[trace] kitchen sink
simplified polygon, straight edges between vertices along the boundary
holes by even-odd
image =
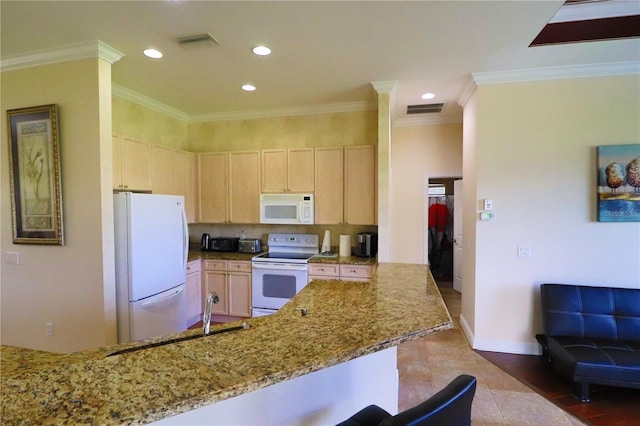
[[[200,338],[209,337],[213,335],[246,329],[247,329],[251,326],[245,322],[240,326],[236,326],[212,331],[206,335],[201,333],[184,336],[158,342],[151,343],[119,350],[107,354],[106,357],[145,350],[167,345]]]

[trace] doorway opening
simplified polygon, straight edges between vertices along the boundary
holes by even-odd
[[[443,177],[433,178],[429,177],[428,182],[426,205],[427,214],[425,219],[428,245],[427,251],[428,255],[428,262],[432,274],[439,288],[454,288],[454,214],[455,208],[459,208],[455,202],[455,181],[462,177]],[[462,193],[457,195],[461,197]]]

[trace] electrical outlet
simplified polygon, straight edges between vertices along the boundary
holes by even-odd
[[[527,246],[518,246],[517,249],[517,256],[520,257],[530,257],[531,255],[531,248]]]
[[[45,324],[46,331],[46,335],[51,336],[53,336],[54,332],[54,327],[53,323],[49,322]]]

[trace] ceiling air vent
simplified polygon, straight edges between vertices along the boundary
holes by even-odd
[[[220,43],[212,34],[208,33],[204,33],[200,34],[194,34],[179,36],[175,38],[178,44],[185,49],[205,47],[211,47],[220,45]]]
[[[407,106],[407,114],[412,114],[433,113],[437,113],[441,112],[444,106],[444,103],[432,103],[434,104],[411,105]]]

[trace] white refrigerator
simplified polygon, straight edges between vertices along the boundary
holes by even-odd
[[[116,287],[118,330],[118,342],[123,343],[178,332],[186,329],[186,264],[188,252],[188,233],[186,217],[184,211],[184,197],[178,196],[121,192],[114,195],[115,262],[116,268]]]

